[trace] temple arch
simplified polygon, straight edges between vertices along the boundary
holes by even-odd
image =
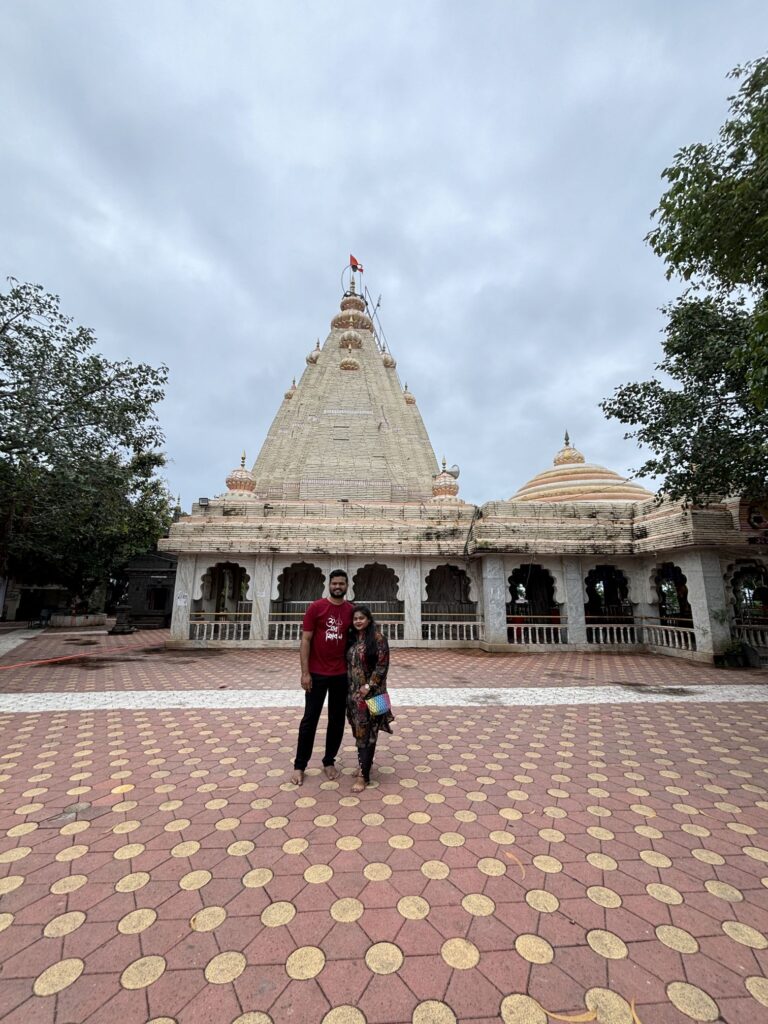
[[[449,564],[443,564],[431,569],[425,580],[426,599],[422,603],[422,639],[452,640],[475,639],[479,638],[477,611],[477,602],[471,600],[471,581],[465,569]]]
[[[189,628],[190,640],[246,640],[250,638],[252,604],[247,598],[250,576],[244,567],[237,562],[225,561],[210,565],[199,579],[199,586],[194,589],[201,596],[193,598],[190,611]]]
[[[325,578],[322,570],[314,564],[301,561],[285,567],[277,578],[277,598],[270,602],[269,628],[268,639],[293,640],[300,638],[301,625],[306,609],[311,602],[322,597]]]
[[[555,599],[555,581],[551,572],[539,564],[525,563],[514,569],[508,579],[509,599],[506,607],[507,617],[507,638],[510,643],[526,644],[533,643],[560,643],[562,638],[559,627],[561,619],[560,609]]]
[[[354,602],[368,606],[388,639],[402,639],[404,634],[404,602],[398,599],[398,586],[400,581],[393,568],[381,563],[373,562],[361,566],[355,574],[352,581],[353,585]]]
[[[613,565],[596,565],[585,576],[585,587],[587,600],[585,604],[585,618],[587,643],[616,644],[636,643],[636,636],[633,628],[634,620],[632,605],[629,599],[629,584],[623,571]]]
[[[737,564],[730,578],[730,586],[734,620],[736,625],[741,626],[755,625],[768,627],[768,566],[758,562]]]
[[[665,562],[658,567],[654,579],[655,586],[658,597],[659,617],[661,625],[688,628],[693,628],[692,610],[688,598],[687,578],[683,573],[680,567],[671,562]]]

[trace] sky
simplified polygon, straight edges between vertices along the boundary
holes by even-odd
[[[768,7],[763,0],[648,0],[620,3],[611,0],[437,0],[340,3],[323,0],[124,1],[6,0],[0,7],[0,275],[39,283],[61,297],[62,310],[93,330],[106,357],[168,365],[171,378],[158,414],[166,436],[166,480],[186,511],[197,497],[219,495],[243,448],[254,461],[292,377],[299,377],[317,337],[324,341],[341,295],[341,274],[351,252],[361,261],[402,380],[415,395],[437,456],[460,465],[461,498],[479,503],[507,497],[549,465],[566,430],[588,460],[629,475],[644,459],[619,422],[606,420],[597,404],[623,382],[649,378],[661,355],[662,306],[680,292],[644,240],[664,185],[660,174],[683,144],[713,140],[727,113],[730,68],[761,55],[768,36]]]

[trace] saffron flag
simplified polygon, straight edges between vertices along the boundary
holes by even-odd
[[[350,254],[349,260],[349,264],[353,271],[357,271],[361,273],[364,271],[363,267],[354,256]]]

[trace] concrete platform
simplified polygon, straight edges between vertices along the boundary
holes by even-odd
[[[4,1024],[284,1024],[451,1024],[542,1024],[564,1018],[613,1024],[684,1024],[693,1020],[751,1024],[768,1014],[768,673],[720,670],[648,655],[490,655],[477,652],[397,650],[391,676],[395,736],[381,738],[372,787],[359,796],[350,794],[355,751],[345,740],[339,781],[327,782],[313,766],[301,790],[289,784],[297,721],[298,658],[292,651],[168,652],[155,632],[125,638],[36,635],[0,658],[0,788],[0,1018]],[[174,693],[200,705],[173,707]],[[45,698],[49,710],[34,710],[31,698]]]

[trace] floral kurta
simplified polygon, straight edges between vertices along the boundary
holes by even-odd
[[[367,664],[364,640],[356,640],[347,651],[348,685],[346,712],[358,748],[374,746],[380,729],[391,733],[390,722],[395,719],[391,712],[376,716],[371,716],[364,700],[387,691],[386,680],[389,664],[389,651],[387,639],[377,631],[376,636],[377,655],[375,664],[371,668]],[[362,695],[360,690],[367,683],[371,689]]]

